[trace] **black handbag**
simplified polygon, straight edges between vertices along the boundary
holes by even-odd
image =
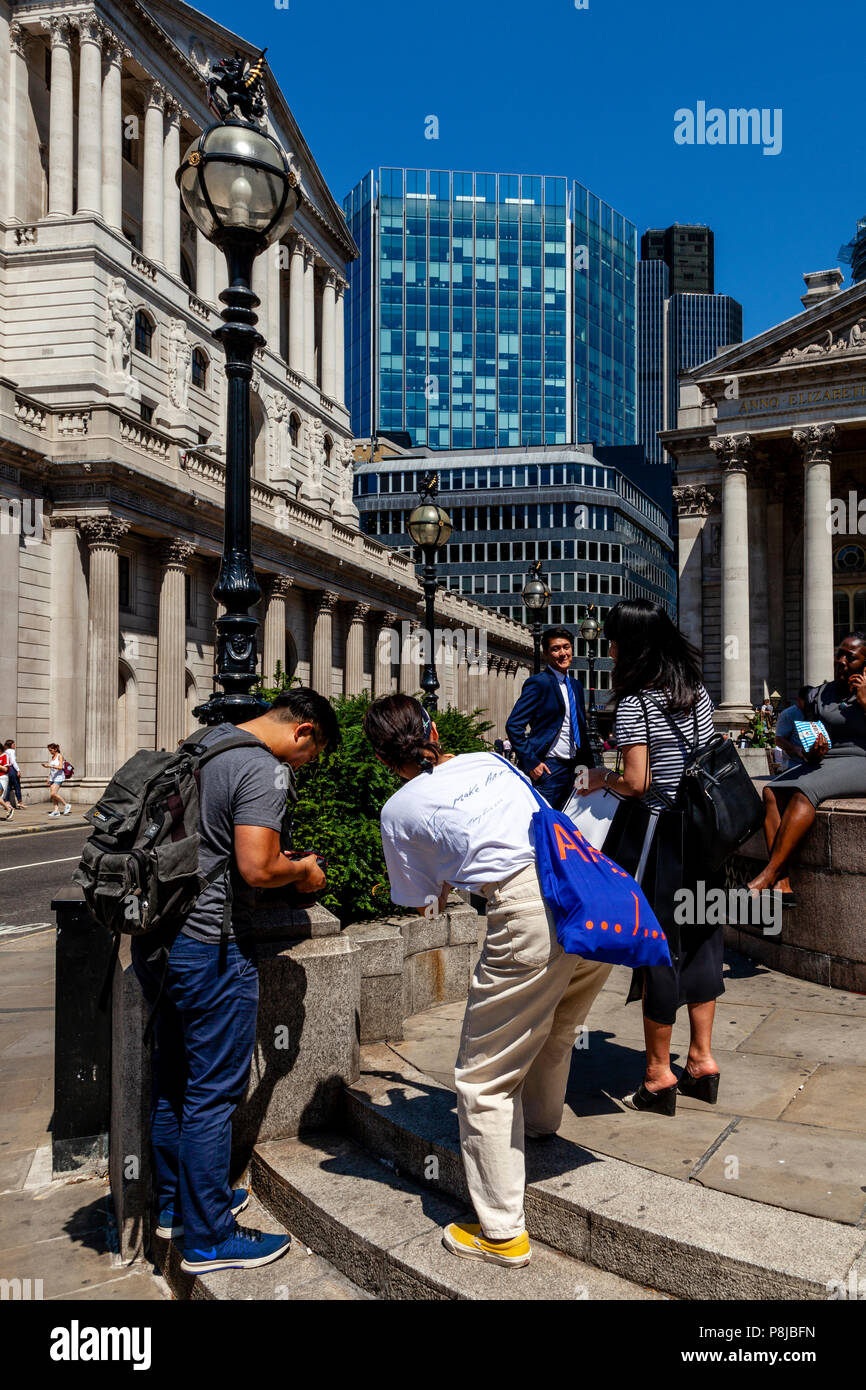
[[[687,843],[710,873],[716,872],[764,823],[764,809],[762,799],[750,778],[732,740],[716,734],[703,746],[698,745],[697,716],[693,708],[694,743],[690,744],[669,713],[653,702],[684,745],[687,753],[683,775],[675,803],[683,815]]]

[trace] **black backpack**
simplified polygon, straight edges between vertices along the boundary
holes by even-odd
[[[236,747],[264,747],[254,736],[240,733],[206,748],[196,740],[209,731],[201,727],[173,752],[139,750],[115,774],[100,800],[83,817],[94,827],[72,879],[83,888],[84,897],[93,916],[114,932],[118,941],[121,935],[140,936],[170,924],[179,926],[192,909],[203,889],[224,875],[227,884],[222,926],[222,938],[227,940],[232,924],[231,856],[219,862],[206,876],[199,873],[200,822],[199,817],[199,771],[211,758]]]
[[[687,842],[699,856],[702,864],[709,872],[715,872],[764,824],[763,802],[736,750],[733,740],[716,733],[704,746],[699,746],[696,707],[692,710],[694,743],[690,743],[666,710],[653,700],[655,707],[665,718],[684,745],[686,752],[684,771],[674,806],[683,816]]]

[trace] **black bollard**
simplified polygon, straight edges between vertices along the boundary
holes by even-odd
[[[113,939],[111,931],[98,923],[74,888],[50,903],[56,915],[55,1052],[54,1111],[52,1131],[53,1169],[57,1175],[82,1170],[101,1174],[107,1172],[111,1084],[111,1000],[103,1010],[98,1006],[112,955]]]

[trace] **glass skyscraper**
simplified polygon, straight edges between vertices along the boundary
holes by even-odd
[[[610,445],[633,444],[636,438],[635,300],[637,233],[633,225],[579,185],[558,177],[384,168],[366,175],[344,200],[345,216],[362,254],[349,268],[348,323],[346,358],[347,396],[356,437],[381,432],[408,434],[413,445],[434,448],[492,448],[573,443],[576,439]]]
[[[676,428],[679,375],[716,355],[725,346],[742,342],[743,313],[741,303],[726,295],[707,293],[671,293],[671,268],[662,258],[641,259],[638,266],[638,438],[649,462],[658,464],[668,462],[666,452],[657,437],[659,430]]]

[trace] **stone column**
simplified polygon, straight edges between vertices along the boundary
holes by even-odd
[[[361,694],[364,684],[364,656],[365,622],[371,606],[366,603],[357,603],[353,609],[347,636],[346,653],[345,692],[347,696]]]
[[[458,659],[457,668],[457,708],[464,713],[468,713],[470,708],[469,671],[469,665],[465,655],[461,654]]]
[[[702,651],[703,648],[703,577],[701,536],[714,496],[704,485],[674,487],[673,494],[679,520],[678,566],[679,570],[679,611],[678,624],[685,637]]]
[[[518,663],[514,661],[507,661],[507,667],[505,701],[505,723],[509,717],[517,699],[516,683],[516,679],[519,668]]]
[[[272,348],[272,329],[269,310],[270,306],[271,252],[271,248],[257,257],[253,265],[253,290],[260,301],[260,306],[255,310],[259,318],[258,329],[266,340],[268,348]]]
[[[386,612],[380,615],[376,643],[373,688],[374,699],[391,693],[392,671],[392,649],[394,625],[398,616],[392,612]]]
[[[107,33],[104,50],[106,63],[102,86],[102,211],[104,220],[116,231],[122,232],[123,139],[124,138],[122,104],[122,71],[124,58],[130,56],[115,36]]]
[[[175,181],[175,175],[180,163],[180,124],[183,113],[178,102],[169,96],[166,101],[165,112],[166,116],[163,155],[164,197],[163,222],[164,228],[164,261],[166,269],[175,276],[180,276],[181,263],[180,248],[181,239],[180,222],[180,193]]]
[[[328,270],[323,283],[322,314],[322,332],[321,355],[322,361],[321,388],[324,395],[333,400],[336,395],[336,289],[337,276],[333,270]]]
[[[87,668],[85,705],[85,778],[107,782],[117,769],[117,723],[119,632],[118,553],[120,542],[129,529],[128,523],[108,515],[100,515],[81,521],[81,531],[89,546]]]
[[[766,466],[755,466],[749,479],[748,493],[750,621],[751,646],[750,650],[751,700],[758,708],[773,687],[769,683],[769,651],[770,597],[768,587],[768,478]],[[776,604],[774,621],[784,620]]]
[[[28,163],[30,107],[29,98],[29,78],[27,56],[29,35],[18,22],[12,22],[8,29],[10,45],[8,94],[9,136],[7,141],[8,151],[15,151],[15,157],[7,153],[5,163],[6,186],[10,221],[25,222],[29,211]]]
[[[330,698],[332,691],[333,660],[332,639],[333,612],[339,600],[338,593],[326,591],[320,595],[315,615],[313,633],[312,678],[312,688],[326,698]]]
[[[335,314],[336,374],[335,397],[340,404],[345,404],[345,313],[346,291],[349,285],[345,280],[339,279],[337,285]]]
[[[311,383],[316,382],[315,335],[315,255],[313,249],[308,243],[304,246],[304,287],[303,296],[304,318],[304,374]]]
[[[284,672],[286,665],[286,599],[294,584],[292,576],[281,574],[272,577],[269,585],[264,623],[263,644],[263,672],[265,686],[269,685],[274,679],[278,662]]]
[[[742,725],[751,712],[749,596],[748,509],[748,486],[746,469],[751,443],[749,435],[723,435],[709,441],[723,471],[722,488],[722,700],[719,713],[731,724]]]
[[[289,300],[289,337],[288,354],[289,366],[296,372],[306,374],[305,339],[305,260],[307,244],[301,236],[295,236],[291,250]]]
[[[208,304],[217,303],[216,273],[217,269],[217,249],[197,228],[196,233],[196,273],[197,296]]]
[[[102,213],[102,47],[103,25],[94,12],[77,18],[79,37],[78,177],[77,213],[90,215]]]
[[[417,634],[421,625],[419,619],[412,619],[405,623],[401,623],[400,662],[399,691],[417,698],[420,688],[420,677]]]
[[[767,531],[768,593],[773,596],[785,594],[784,515],[789,483],[784,473],[777,472],[770,477],[767,513]],[[771,691],[776,688],[786,699],[786,643],[784,611],[776,609],[774,604],[773,619],[769,625],[769,679]]]
[[[500,659],[495,656],[489,656],[487,660],[488,670],[488,716],[494,726],[489,732],[488,737],[492,740],[501,736],[500,681]]]
[[[157,677],[156,750],[173,751],[180,740],[186,736],[186,590],[185,581],[187,564],[195,552],[195,544],[179,539],[166,541],[162,549],[163,568],[159,599]]]
[[[831,471],[830,456],[838,434],[835,424],[821,423],[794,430],[794,440],[802,452],[805,467],[804,488],[804,543],[803,590],[804,602],[803,673],[804,683],[815,685],[834,678],[832,539],[830,527]]]
[[[49,126],[49,216],[69,217],[73,212],[74,126],[74,107],[70,20],[63,15],[51,19],[48,25],[51,37],[51,80]],[[23,143],[16,148],[23,154]]]
[[[165,89],[154,80],[150,85],[146,101],[143,165],[142,225],[142,250],[145,258],[162,265],[164,255],[164,207],[165,197],[164,164],[164,108],[166,97]]]
[[[271,266],[269,286],[268,316],[271,332],[268,345],[275,356],[282,357],[282,343],[281,339],[282,317],[283,261],[285,249],[282,243],[270,247],[267,254],[271,259]]]

